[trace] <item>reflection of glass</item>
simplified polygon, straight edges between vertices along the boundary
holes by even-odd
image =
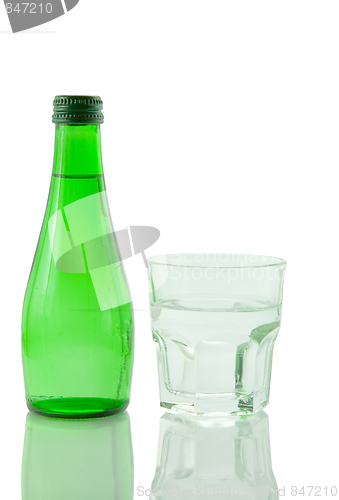
[[[251,416],[241,417],[232,417],[228,419],[202,419],[186,416],[166,414],[160,419],[160,429],[158,455],[156,472],[152,485],[151,500],[157,500],[197,498],[212,499],[235,498],[239,499],[256,498],[273,500],[278,499],[277,486],[271,464],[268,418],[266,412],[260,411]]]
[[[77,420],[51,419],[32,413],[27,414],[22,470],[22,500],[133,500],[133,459],[129,416],[126,411],[118,415],[99,419]]]
[[[276,258],[251,255],[215,254],[173,254],[148,259],[149,267],[151,320],[153,337],[157,345],[161,407],[199,414],[242,414],[254,412],[268,404],[273,350],[280,326],[285,261]]]

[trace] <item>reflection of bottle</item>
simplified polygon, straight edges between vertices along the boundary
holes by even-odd
[[[22,500],[82,500],[87,499],[110,500],[133,500],[133,460],[129,416],[126,411],[120,414],[101,419],[83,420],[48,419],[38,415],[29,413],[27,417],[25,438],[22,467]]]
[[[249,417],[231,417],[227,419],[211,418],[183,417],[166,414],[161,418],[157,466],[156,472],[152,485],[151,500],[165,500],[173,498],[193,498],[201,496],[209,499],[240,498],[238,499],[256,498],[273,500],[278,499],[277,485],[272,471],[268,423],[268,417],[265,412],[260,411]]]
[[[29,409],[50,415],[81,417],[101,416],[114,413],[127,407],[129,401],[133,354],[133,315],[129,291],[115,238],[106,196],[101,155],[100,125],[103,121],[101,98],[96,97],[60,96],[55,99],[53,121],[57,124],[54,161],[51,185],[45,216],[25,296],[22,323],[22,350],[27,402]]]

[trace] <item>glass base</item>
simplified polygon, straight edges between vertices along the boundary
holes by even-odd
[[[173,402],[163,401],[159,402],[161,407],[173,413],[187,414],[205,416],[218,416],[241,415],[250,415],[266,407],[268,403],[268,399],[264,401],[258,401],[253,405],[253,397],[245,400],[240,398],[225,398],[221,397],[213,399],[195,400],[195,403],[181,401]]]
[[[125,400],[117,400],[105,398],[35,398],[33,399],[26,399],[28,410],[47,416],[59,418],[92,418],[109,416],[120,412],[126,409],[129,403],[129,399]]]

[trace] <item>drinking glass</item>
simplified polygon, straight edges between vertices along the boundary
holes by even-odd
[[[244,414],[251,413],[267,405],[269,397],[273,348],[280,328],[283,285],[286,262],[278,258],[244,254],[171,254],[148,259],[151,323],[153,338],[157,347],[158,368],[161,406],[169,410],[199,414]]]

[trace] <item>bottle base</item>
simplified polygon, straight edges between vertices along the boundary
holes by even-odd
[[[93,418],[109,416],[120,412],[126,409],[129,403],[129,399],[125,400],[117,400],[105,398],[35,398],[26,400],[28,409],[33,412],[41,414],[46,416],[60,418]]]

